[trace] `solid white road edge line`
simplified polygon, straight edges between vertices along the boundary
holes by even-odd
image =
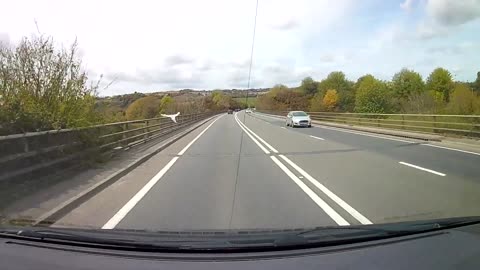
[[[479,153],[468,151],[452,148],[435,145],[429,144],[420,144],[423,146],[428,146],[438,148],[454,151],[465,153],[476,155],[480,156],[480,153]]]
[[[343,132],[366,136],[383,139],[388,140],[403,142],[410,143],[415,143],[417,142],[398,139],[392,138],[375,135],[366,133],[350,131],[344,129],[331,127],[321,126],[320,127],[317,123],[316,127],[321,128],[333,130]],[[427,146],[444,149],[454,151],[470,154],[476,155],[480,156],[480,153],[474,152],[458,149],[447,147],[441,146],[425,143],[422,144],[422,146]],[[259,115],[270,118],[280,120],[279,118],[271,116],[268,116],[264,114],[257,113],[257,115]]]
[[[264,140],[248,128],[245,124],[240,121],[238,122],[246,129],[252,133],[250,134],[252,134],[260,141],[268,147],[272,152],[277,153],[278,153],[278,151]],[[238,120],[238,117],[237,118]]]
[[[177,161],[179,157],[175,157],[163,168],[139,191],[112,217],[109,221],[102,226],[102,229],[114,229],[120,222],[135,206],[150,190],[173,165]]]
[[[121,221],[135,206],[150,190],[173,165],[177,161],[179,157],[173,157],[150,181],[139,191],[109,220],[102,227],[102,229],[114,229]],[[184,148],[177,155],[182,155],[196,140],[220,118],[224,115],[218,117],[209,125],[198,135]]]
[[[241,123],[238,118],[237,115],[237,113],[236,112],[234,116],[235,120],[241,129],[257,144],[265,154],[269,155],[271,153],[262,145],[249,133],[248,132],[240,123]]]
[[[408,163],[404,162],[403,162],[399,162],[400,164],[414,168],[424,171],[441,176],[445,176],[447,175],[433,170],[428,169],[418,166]]]
[[[301,174],[314,185],[346,211],[352,216],[356,219],[362,224],[373,224],[372,222],[343,200],[335,194],[309,174],[300,167],[285,156],[283,155],[279,155],[280,157]]]
[[[271,116],[261,113],[254,113],[256,114],[260,116],[261,116],[277,120],[285,120],[285,117],[283,116]]]
[[[200,133],[188,144],[178,153],[179,156],[183,155],[192,144],[201,136],[219,119],[225,115],[221,115],[223,116],[218,117],[211,123]]]
[[[341,128],[337,128],[322,126],[317,124],[316,127],[326,129],[343,132],[348,133],[365,136],[383,139],[387,140],[403,142],[407,143],[411,143],[413,144],[417,142],[405,140],[392,138],[381,136],[370,134],[362,132],[349,131]]]
[[[309,137],[320,140],[325,140],[325,139],[315,136],[311,135]]]
[[[359,135],[372,137],[377,138],[388,140],[403,142],[410,143],[415,143],[417,142],[398,139],[381,136],[360,132],[351,131],[340,128],[329,127],[323,126],[320,124],[312,123],[315,124],[315,127],[333,130],[342,132],[354,134]],[[271,116],[268,116],[264,114],[258,114],[269,118],[273,118],[279,120],[281,120],[279,118]]]
[[[327,214],[340,226],[346,226],[351,225],[343,218],[332,208],[324,201],[304,183],[296,176],[283,164],[274,156],[270,156],[274,163],[284,171],[302,190]]]

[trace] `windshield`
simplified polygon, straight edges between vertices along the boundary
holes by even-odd
[[[195,232],[206,235],[248,231],[251,238],[297,230],[327,228],[334,233],[352,226],[356,228],[411,222],[480,216],[480,38],[479,1],[437,0],[389,1],[311,0],[289,1],[257,0],[221,1],[217,0],[137,1],[126,0],[115,3],[83,1],[71,6],[60,2],[26,0],[1,3],[4,11],[0,17],[0,221],[2,228],[85,229],[86,233],[96,231],[95,238],[121,239],[125,231],[135,231],[141,242],[139,233],[171,233],[172,237]]]

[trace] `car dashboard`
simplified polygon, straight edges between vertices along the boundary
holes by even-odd
[[[480,225],[471,225],[457,228],[374,241],[363,242],[357,244],[261,252],[243,252],[239,253],[221,252],[203,252],[199,253],[191,252],[141,252],[91,248],[35,242],[16,239],[0,238],[0,259],[3,269],[68,269],[72,270],[83,269],[197,269],[274,269],[278,270],[285,269],[480,269]]]

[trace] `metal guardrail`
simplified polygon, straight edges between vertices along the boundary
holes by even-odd
[[[423,114],[385,114],[363,113],[347,113],[325,112],[307,112],[313,120],[338,123],[342,124],[374,127],[427,133],[432,134],[457,135],[480,138],[480,115],[445,115]],[[257,110],[259,112],[277,115],[286,116],[289,111],[279,111]]]
[[[177,124],[167,117],[163,117],[111,123],[76,129],[65,129],[0,136],[0,181],[34,172],[41,169],[47,169],[55,165],[63,166],[66,162],[79,159],[90,154],[101,153],[121,149],[129,148],[168,134],[183,127],[187,126],[216,114],[215,112],[181,115],[176,118]]]

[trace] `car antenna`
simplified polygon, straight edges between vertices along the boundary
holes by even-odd
[[[229,223],[229,228],[231,227],[233,216],[233,211],[235,203],[235,198],[237,186],[239,175],[240,164],[241,154],[244,136],[244,132],[242,129],[241,133],[242,132],[240,141],[240,145],[238,154],[237,163],[235,182],[234,191],[234,197],[233,199],[231,208],[232,210]],[[250,86],[251,73],[252,67],[253,55],[255,39],[256,25],[258,9],[258,4],[259,0],[256,0],[255,16],[254,23],[253,36],[251,50],[250,59],[249,72],[247,88],[246,95],[246,104],[248,107],[248,93]],[[244,112],[243,122],[245,123],[245,118],[246,112]],[[235,116],[236,118],[236,113]]]
[[[247,85],[246,96],[245,103],[248,108],[250,107],[248,104],[248,95],[250,87],[251,80],[251,76],[253,60],[254,47],[255,43],[256,29],[257,18],[258,10],[258,4],[259,0],[256,1],[255,15],[254,20],[253,35],[251,48],[250,57],[249,69]],[[244,123],[245,121],[245,113],[244,115]]]

